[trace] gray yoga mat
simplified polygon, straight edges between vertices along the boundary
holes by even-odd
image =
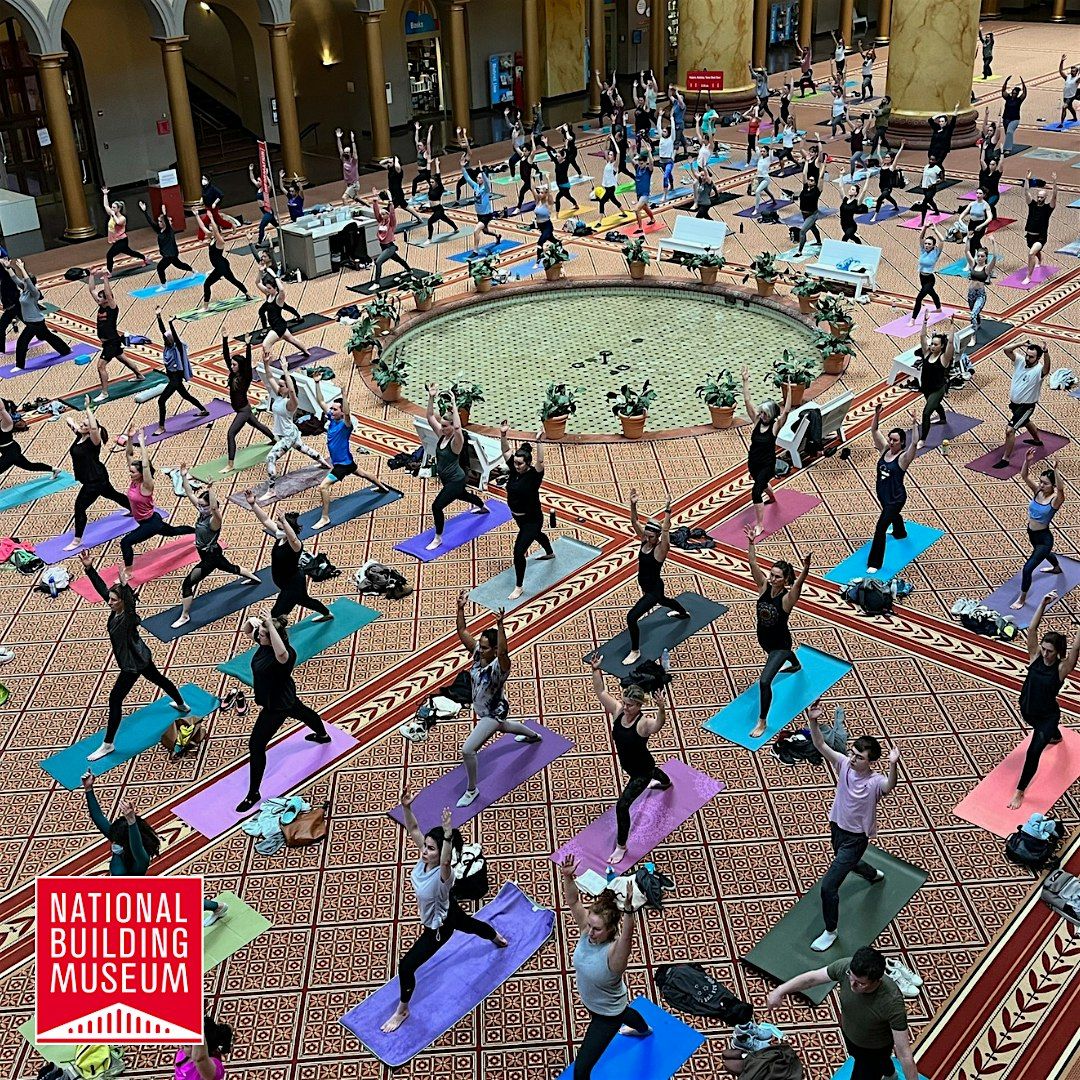
[[[600,555],[600,549],[569,537],[558,537],[552,543],[555,560],[539,561],[537,557],[544,553],[536,547],[527,561],[523,595],[513,601],[507,598],[516,585],[515,571],[512,566],[470,591],[469,596],[476,603],[492,610],[515,608],[550,588]]]

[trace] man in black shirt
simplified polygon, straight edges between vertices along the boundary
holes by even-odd
[[[1014,138],[1016,130],[1020,123],[1022,105],[1027,96],[1026,83],[1021,75],[1020,80],[1021,86],[1008,89],[1011,76],[1007,76],[1001,90],[1001,95],[1005,102],[1002,112],[1002,124],[1005,128],[1004,153],[1007,156],[1014,152]]]

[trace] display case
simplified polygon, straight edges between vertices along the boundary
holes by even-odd
[[[489,93],[491,106],[514,102],[514,57],[511,52],[489,55]]]

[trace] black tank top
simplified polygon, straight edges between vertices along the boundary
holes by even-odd
[[[624,713],[620,711],[613,721],[612,736],[621,767],[631,778],[651,775],[655,767],[655,760],[647,745],[647,739],[638,732],[636,723],[631,727],[626,727],[622,722]]]
[[[846,230],[853,230],[856,226],[855,217],[860,205],[856,198],[844,198],[840,204],[839,211],[839,216],[842,227]]]
[[[15,439],[13,429],[6,431],[0,428],[0,457],[9,452],[13,449],[19,447]]]
[[[783,600],[788,590],[785,588],[778,596],[773,596],[771,588],[768,584],[757,602],[757,633],[759,644],[764,651],[768,652],[784,649],[791,649],[792,639],[788,624],[789,612],[784,609]]]
[[[763,425],[760,419],[752,428],[748,456],[748,471],[754,477],[769,466],[775,467],[776,453],[776,441],[772,429],[772,422]]]
[[[1032,724],[1048,720],[1057,720],[1060,716],[1060,707],[1057,700],[1057,696],[1062,686],[1058,663],[1047,665],[1040,654],[1031,663],[1020,694],[1020,707],[1023,718]]]
[[[210,242],[208,249],[209,260],[214,269],[225,271],[229,269],[229,263],[224,253],[221,249],[215,242]]]
[[[1025,232],[1042,235],[1047,233],[1050,217],[1053,209],[1049,203],[1038,203],[1032,202],[1028,207],[1027,219],[1025,227]]]
[[[969,273],[970,280],[975,283],[979,283],[986,284],[990,278],[991,270],[987,265],[977,266],[972,267]]]
[[[647,552],[644,548],[639,549],[638,574],[638,582],[643,593],[660,593],[663,588],[661,581],[661,564],[655,557],[654,553],[656,549],[655,546]]]
[[[904,472],[900,465],[900,457],[888,462],[884,453],[880,458],[877,466],[876,489],[877,496],[882,505],[901,503],[906,497],[906,490],[904,484]]]
[[[920,388],[924,394],[930,394],[939,390],[946,384],[948,373],[945,365],[937,360],[931,362],[924,358],[920,371]]]
[[[446,190],[440,176],[433,176],[432,180],[429,186],[428,197],[430,203],[436,205],[440,204],[442,197]]]
[[[97,334],[101,342],[115,341],[119,336],[117,325],[119,312],[118,307],[106,305],[99,307],[96,319]]]
[[[76,438],[69,449],[72,465],[72,471],[75,479],[84,485],[108,484],[108,472],[100,460],[100,445],[95,443],[89,438]]]

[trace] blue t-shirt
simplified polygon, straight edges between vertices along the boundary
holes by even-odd
[[[924,249],[920,251],[918,262],[919,272],[922,274],[928,275],[932,273],[941,254],[941,247],[936,247],[928,251]]]
[[[477,198],[476,210],[477,214],[492,214],[492,192],[486,173],[482,173],[479,181],[469,178],[469,182]]]
[[[353,428],[342,419],[335,420],[330,419],[326,432],[328,449],[332,464],[339,465],[345,465],[354,464],[349,441]]]
[[[650,195],[651,179],[652,166],[647,163],[639,163],[635,165],[635,192],[638,197]]]
[[[685,106],[677,97],[672,104],[672,116],[675,126],[679,127],[683,126],[685,118]]]

